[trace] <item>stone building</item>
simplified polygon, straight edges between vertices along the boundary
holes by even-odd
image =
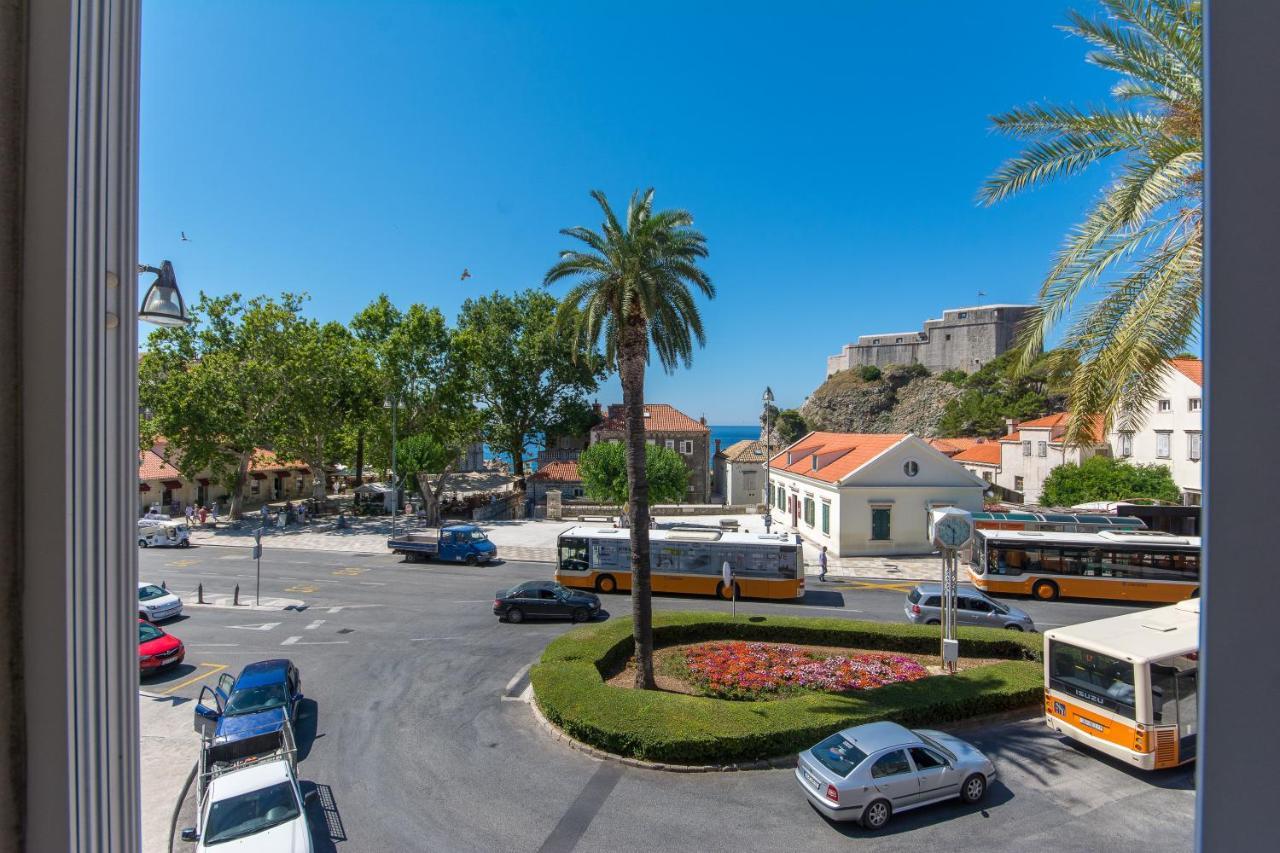
[[[956,368],[971,373],[1009,349],[1015,341],[1019,323],[1033,310],[1030,305],[1000,304],[943,310],[943,318],[926,320],[922,331],[863,335],[854,343],[846,344],[838,355],[828,356],[827,377],[842,370],[869,365],[876,366],[922,364],[934,373]]]
[[[681,454],[691,473],[687,495],[683,503],[704,504],[709,502],[711,493],[710,458],[710,432],[704,418],[695,420],[667,404],[652,403],[644,406],[646,441],[651,444],[660,444]],[[602,421],[590,431],[590,443],[601,441],[624,441],[626,433],[625,411],[621,403],[609,406]]]
[[[545,505],[547,492],[553,489],[561,491],[562,501],[581,500],[584,496],[584,486],[578,470],[578,460],[562,460],[549,462],[539,467],[537,471],[527,478],[528,497],[534,506]]]
[[[768,457],[765,443],[758,440],[742,440],[716,453],[717,486],[720,488],[726,504],[752,507],[765,503],[765,470]]]

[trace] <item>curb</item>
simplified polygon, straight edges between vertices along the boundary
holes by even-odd
[[[172,853],[177,834],[177,826],[179,818],[192,784],[198,771],[199,763],[196,761],[187,777],[172,813],[168,844],[168,850]]]
[[[537,722],[549,735],[573,749],[600,760],[610,761],[634,768],[657,771],[679,773],[703,773],[785,769],[794,768],[796,764],[796,755],[788,755],[767,759],[721,765],[688,765],[653,762],[619,755],[596,748],[573,738],[547,719],[538,706],[535,692],[528,703]]]

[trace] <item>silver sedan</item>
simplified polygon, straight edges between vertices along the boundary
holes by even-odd
[[[981,800],[997,773],[993,763],[974,747],[961,739],[938,731],[909,729],[894,722],[878,722],[842,730],[799,754],[795,775],[804,793],[815,808],[834,822],[858,820],[870,831],[882,828],[894,813],[957,797],[968,804]]]

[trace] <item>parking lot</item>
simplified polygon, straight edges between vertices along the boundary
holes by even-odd
[[[1056,739],[1035,717],[970,729],[964,733],[995,760],[1001,778],[978,807],[947,804],[903,814],[874,838],[859,828],[828,823],[808,806],[789,770],[676,775],[598,761],[556,743],[538,726],[524,701],[528,669],[548,640],[571,628],[560,623],[501,624],[490,611],[494,591],[520,581],[550,577],[549,563],[509,563],[478,567],[404,564],[385,554],[267,551],[262,562],[262,596],[301,601],[289,609],[193,608],[164,626],[188,646],[184,666],[142,684],[146,693],[176,703],[173,713],[187,717],[201,686],[254,660],[286,656],[299,665],[306,699],[298,727],[302,780],[322,793],[309,812],[316,850],[668,850],[843,849],[854,842],[892,851],[943,843],[955,849],[1024,850],[1052,842],[1055,849],[1190,849],[1194,800],[1191,769],[1145,775]],[[239,582],[242,601],[253,602],[255,566],[245,548],[195,547],[183,550],[147,550],[140,554],[141,579],[187,593],[202,582],[209,595],[228,595]],[[903,581],[820,584],[812,577],[804,603],[738,603],[739,610],[902,621]],[[1066,602],[1019,602],[1041,629],[1121,613],[1133,608]],[[658,609],[729,608],[727,603],[689,598],[657,598]],[[605,596],[611,618],[628,618],[628,597]],[[172,810],[178,789],[166,801],[144,801],[144,809]]]

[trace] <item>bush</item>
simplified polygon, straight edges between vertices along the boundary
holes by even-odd
[[[956,386],[963,386],[968,375],[965,371],[958,369],[949,369],[939,374],[937,378],[943,381]]]
[[[838,729],[888,718],[907,725],[928,725],[1037,704],[1042,698],[1041,637],[993,629],[960,629],[961,653],[968,657],[1001,658],[1003,662],[963,672],[844,694],[812,693],[766,702],[743,702],[612,687],[604,683],[603,674],[617,671],[633,653],[629,619],[569,631],[549,645],[530,675],[538,704],[546,717],[576,739],[613,753],[656,761],[691,764],[751,761],[801,750]],[[934,627],[781,616],[755,617],[733,621],[727,614],[705,613],[654,613],[655,646],[666,646],[725,639],[840,646],[921,654],[938,654],[938,628]]]
[[[859,374],[864,381],[876,381],[882,379],[882,372],[880,368],[874,365],[866,365],[859,368]]]

